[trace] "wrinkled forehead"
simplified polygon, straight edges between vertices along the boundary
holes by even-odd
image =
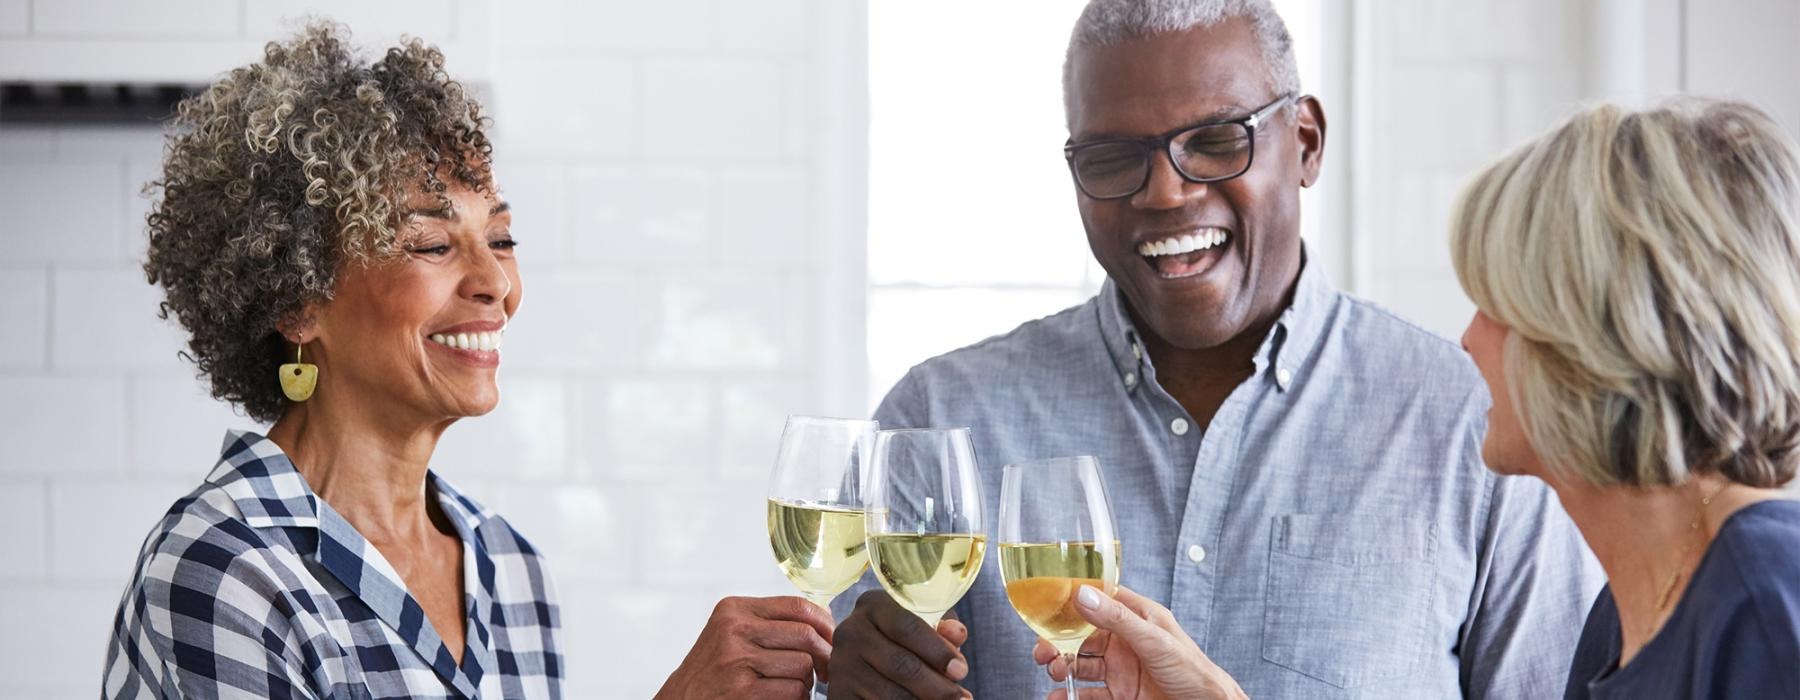
[[[1206,120],[1240,117],[1274,99],[1268,71],[1250,25],[1240,20],[1229,20],[1218,25],[1121,41],[1107,45],[1078,47],[1070,57],[1068,117],[1071,136],[1077,140],[1108,136],[1143,136]]]
[[[422,187],[408,189],[402,209],[403,218],[410,224],[434,221],[442,224],[484,226],[489,219],[507,213],[511,207],[492,186],[476,189],[454,179],[443,180],[446,186],[443,192],[434,192]]]

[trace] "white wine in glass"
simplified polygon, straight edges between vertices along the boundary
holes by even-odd
[[[967,428],[945,429],[884,430],[877,433],[866,491],[866,525],[872,566],[879,582],[894,600],[935,628],[946,612],[960,600],[977,577],[987,549],[978,469]]]
[[[1001,571],[1008,599],[1018,614],[1036,634],[1054,646],[1072,670],[1065,682],[1068,699],[1077,698],[1073,669],[1078,650],[1095,628],[1076,611],[1076,595],[1083,584],[1112,595],[1117,589],[1120,564],[1120,548],[1109,503],[1095,458],[1085,456],[1042,460],[1006,466],[1003,470],[998,533]]]
[[[790,416],[784,429],[772,477],[768,503],[768,525],[771,545],[780,569],[808,599],[827,610],[832,600],[862,577],[868,566],[861,487],[877,426],[874,421]]]

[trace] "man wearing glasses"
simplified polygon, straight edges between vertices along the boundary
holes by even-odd
[[[1004,464],[1073,453],[1098,456],[1116,514],[1123,554],[1121,583],[1166,607],[1207,658],[1252,697],[1554,697],[1563,686],[1577,633],[1600,581],[1567,516],[1539,483],[1492,475],[1480,461],[1488,398],[1475,369],[1456,345],[1334,288],[1307,256],[1299,235],[1299,190],[1316,182],[1326,140],[1326,119],[1318,99],[1301,94],[1289,34],[1267,0],[1093,0],[1077,23],[1066,64],[1067,155],[1090,248],[1110,277],[1099,295],[1080,306],[920,364],[893,388],[876,415],[884,427],[972,426],[990,503]],[[957,697],[964,687],[978,697],[1041,697],[1054,686],[1032,657],[1034,636],[1011,609],[992,560],[955,612],[960,621],[933,631],[877,591],[841,596],[830,669],[830,697]],[[1113,664],[1106,649],[1087,648],[1083,667]]]

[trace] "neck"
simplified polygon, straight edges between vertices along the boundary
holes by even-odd
[[[1234,385],[1252,368],[1255,354],[1268,334],[1279,314],[1275,314],[1266,319],[1259,320],[1234,337],[1219,345],[1206,348],[1182,348],[1167,342],[1144,324],[1138,323],[1146,351],[1155,367],[1159,378],[1166,383],[1201,384],[1228,381]]]
[[[422,541],[443,530],[434,520],[440,518],[426,483],[429,461],[439,437],[449,423],[397,425],[391,413],[385,416],[360,408],[365,402],[321,401],[319,396],[308,402],[294,404],[271,428],[267,436],[285,452],[311,488],[372,543]]]
[[[1730,483],[1716,474],[1697,475],[1682,485],[1657,487],[1594,486],[1572,479],[1546,478],[1607,574],[1610,590],[1619,614],[1622,639],[1621,666],[1628,662],[1654,635],[1674,611],[1716,532],[1733,513],[1756,502],[1781,497],[1780,490],[1754,488]],[[1710,504],[1702,503],[1711,494]]]
[[[1158,383],[1204,428],[1230,393],[1253,373],[1255,356],[1283,312],[1292,306],[1298,287],[1299,272],[1297,268],[1280,302],[1233,337],[1213,347],[1185,348],[1172,344],[1155,332],[1127,302],[1126,307],[1139,331],[1148,357],[1155,369]]]

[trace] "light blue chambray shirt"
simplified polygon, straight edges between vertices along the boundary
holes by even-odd
[[[1159,383],[1116,288],[1110,282],[1089,302],[913,367],[876,411],[882,427],[970,426],[977,451],[989,522],[996,522],[1002,466],[1036,458],[1092,453],[1100,460],[1123,545],[1122,583],[1167,606],[1199,646],[1250,694],[1260,698],[1548,698],[1561,694],[1584,617],[1601,584],[1601,573],[1551,492],[1537,479],[1495,476],[1482,465],[1480,451],[1489,399],[1480,376],[1459,347],[1363,300],[1338,292],[1309,264],[1300,275],[1294,301],[1256,353],[1253,375],[1231,393],[1204,434]],[[1054,686],[1031,658],[1034,636],[1008,605],[992,546],[979,578],[955,613],[970,626],[968,687],[977,697],[1040,698]],[[834,605],[840,620],[874,581],[867,577]]]

